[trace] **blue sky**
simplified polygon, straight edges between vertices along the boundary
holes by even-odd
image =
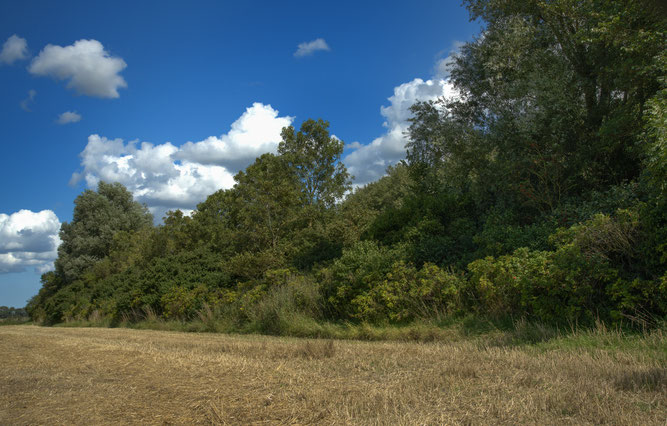
[[[275,151],[282,125],[297,125],[307,118],[324,118],[331,123],[330,131],[346,142],[344,161],[360,186],[379,177],[386,167],[402,158],[409,105],[416,100],[455,95],[441,65],[457,46],[479,32],[479,23],[469,22],[467,11],[456,2],[431,1],[397,2],[309,2],[117,1],[104,4],[86,2],[0,2],[0,131],[2,195],[0,199],[0,305],[21,306],[38,291],[40,271],[48,270],[54,258],[59,224],[71,220],[74,197],[101,179],[118,180],[132,190],[137,200],[147,203],[159,218],[169,208],[191,209],[209,193],[230,185],[232,175],[262,152]]]

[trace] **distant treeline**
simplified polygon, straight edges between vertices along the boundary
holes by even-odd
[[[97,191],[87,190],[76,199],[72,222],[63,224],[56,270],[42,275],[43,287],[26,308],[34,319],[49,324],[70,320],[136,321],[148,317],[183,320],[220,318],[241,328],[280,333],[293,321],[395,323],[469,315],[526,318],[554,324],[631,321],[647,324],[663,321],[667,312],[667,157],[665,16],[657,1],[467,0],[471,17],[484,23],[483,33],[461,47],[451,66],[451,79],[461,96],[413,105],[406,161],[388,169],[385,178],[351,192],[351,178],[341,161],[343,142],[329,134],[329,122],[308,119],[299,130],[285,127],[277,154],[265,154],[235,176],[235,187],[212,194],[188,217],[177,211],[168,213],[162,225],[154,226],[150,213],[121,185],[100,182]]]
[[[29,316],[27,311],[23,308],[17,308],[4,306],[0,306],[0,320],[9,319],[13,320],[16,319],[27,319]]]

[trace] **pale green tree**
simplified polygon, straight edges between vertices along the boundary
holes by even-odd
[[[96,191],[86,190],[76,198],[72,221],[63,223],[60,232],[62,243],[58,250],[58,257],[55,263],[57,274],[67,283],[74,281],[84,272],[97,262],[108,256],[114,241],[114,235],[120,231],[132,232],[152,226],[152,216],[146,206],[134,201],[131,193],[121,183],[112,183],[100,182]]]
[[[308,206],[316,206],[323,209],[329,208],[339,201],[350,187],[350,176],[341,160],[344,142],[330,135],[328,130],[329,123],[320,119],[316,121],[311,119],[302,123],[300,131],[296,132],[292,126],[284,128],[281,133],[282,139],[279,145],[278,151],[287,162],[289,168],[298,178],[302,186],[304,204]]]

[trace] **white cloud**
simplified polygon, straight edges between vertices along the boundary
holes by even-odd
[[[157,145],[146,142],[133,141],[126,143],[120,139],[110,139],[97,135],[91,135],[81,157],[82,172],[73,174],[71,184],[84,179],[88,187],[94,188],[100,180],[123,183],[133,194],[136,200],[147,204],[158,220],[168,210],[178,208],[185,211],[193,209],[209,195],[218,190],[233,187],[233,173],[247,166],[260,154],[277,151],[282,127],[292,124],[293,117],[278,117],[278,112],[269,105],[256,103],[248,109],[233,123],[229,132],[219,137],[211,137],[199,142],[189,142],[179,147],[168,142]]]
[[[3,45],[2,51],[0,51],[0,62],[8,65],[14,64],[13,63],[18,60],[22,60],[28,58],[27,40],[23,39],[15,34],[8,38]]]
[[[319,50],[330,51],[330,49],[325,40],[321,38],[318,38],[312,41],[300,43],[297,50],[294,54],[295,57],[299,57],[308,56]]]
[[[455,62],[455,60],[461,49],[465,44],[465,42],[459,41],[454,41],[451,48],[448,53],[448,56],[438,59],[435,64],[434,69],[434,78],[446,80],[450,78],[451,69]],[[443,54],[448,51],[443,51],[438,55]]]
[[[36,96],[37,92],[35,90],[31,89],[28,93],[28,97],[20,102],[20,106],[23,110],[27,112],[31,112],[30,105],[34,100]]]
[[[451,72],[451,68],[454,63],[454,57],[450,55],[437,61],[435,65],[435,74],[437,78],[446,79],[450,77]]]
[[[281,140],[280,134],[283,127],[291,125],[293,117],[278,117],[278,111],[273,109],[270,105],[264,105],[260,103],[254,103],[252,107],[246,109],[245,113],[231,125],[231,129],[228,133],[219,137],[212,136],[200,142],[188,142],[182,146],[175,158],[201,164],[216,164],[224,167],[234,173],[242,169],[263,153],[276,152],[278,144]]]
[[[123,59],[111,56],[98,40],[79,40],[72,45],[64,46],[47,45],[32,62],[28,69],[31,74],[42,76],[49,76],[61,80],[68,80],[67,87],[75,90],[80,94],[105,98],[119,98],[118,89],[127,87],[127,83],[119,74],[127,65]]]
[[[394,95],[389,98],[390,105],[381,107],[380,112],[386,120],[383,124],[387,129],[386,133],[366,145],[355,143],[347,146],[355,149],[343,159],[349,171],[355,177],[354,185],[361,186],[378,179],[384,175],[387,167],[395,164],[405,157],[405,145],[407,141],[405,133],[408,129],[411,116],[410,108],[415,102],[433,100],[442,97],[448,98],[457,96],[457,92],[449,81],[441,79],[423,80],[418,78],[394,88]]]
[[[74,123],[78,122],[82,119],[81,115],[75,112],[69,111],[67,111],[61,114],[60,114],[56,122],[61,125],[70,123]]]
[[[34,212],[27,210],[21,210],[10,215],[0,213],[0,273],[20,272],[24,271],[29,267],[34,267],[37,272],[44,272],[53,269],[53,262],[57,256],[57,249],[61,241],[58,235],[60,228],[60,222],[54,212],[50,210],[45,210],[38,212]]]

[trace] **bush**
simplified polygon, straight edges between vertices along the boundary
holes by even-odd
[[[631,266],[636,264],[638,240],[638,218],[635,212],[628,210],[619,210],[614,216],[599,214],[587,221],[558,231],[550,238],[556,249],[552,251],[536,251],[520,248],[510,255],[480,259],[468,265],[469,283],[466,304],[471,310],[496,316],[511,315],[519,317],[526,314],[548,323],[562,323],[568,321],[591,323],[597,319],[610,320],[619,318],[625,313],[642,312],[660,316],[664,315],[667,307],[665,285],[658,279],[642,279],[634,275]]]
[[[418,319],[441,319],[460,310],[460,292],[463,281],[461,277],[451,272],[446,271],[433,264],[426,264],[420,269],[416,269],[413,265],[400,261],[393,264],[390,272],[386,274],[385,279],[377,286],[373,287],[370,291],[355,298],[352,302],[356,309],[356,317],[363,320],[380,321],[388,319],[394,321],[408,321]]]
[[[193,289],[189,289],[179,286],[171,287],[161,298],[161,305],[163,314],[166,319],[173,319],[184,320],[191,319],[201,307],[207,291],[205,286],[199,285]]]
[[[504,210],[497,208],[492,208],[486,215],[482,229],[472,238],[476,246],[475,258],[482,258],[488,256],[499,256],[508,254],[519,248],[524,247],[534,250],[547,250],[551,247],[547,239],[556,229],[555,220],[549,219],[526,225],[520,225],[516,215],[509,210]]]
[[[487,314],[498,317],[508,315],[518,317],[528,315],[547,323],[563,323],[568,321],[591,322],[601,316],[607,316],[610,312],[610,299],[606,293],[607,286],[614,282],[617,277],[616,271],[599,258],[589,258],[575,246],[569,245],[554,252],[544,251],[533,251],[523,248],[516,250],[513,254],[500,257],[496,259],[490,257],[473,262],[469,265],[470,277],[470,298],[467,305],[479,313]]]
[[[469,281],[466,304],[469,310],[495,317],[520,314],[525,308],[526,300],[522,300],[522,294],[528,286],[535,286],[538,277],[545,275],[543,271],[547,268],[548,252],[535,252],[525,248],[519,248],[511,255],[502,256],[498,258],[488,257],[474,261],[468,265]]]
[[[379,247],[377,243],[372,241],[362,241],[356,243],[348,249],[344,250],[342,256],[334,261],[331,267],[321,270],[318,277],[322,285],[322,291],[330,319],[349,319],[357,317],[357,306],[351,302],[356,298],[365,294],[372,288],[380,284],[395,261],[402,258],[400,250]]]

